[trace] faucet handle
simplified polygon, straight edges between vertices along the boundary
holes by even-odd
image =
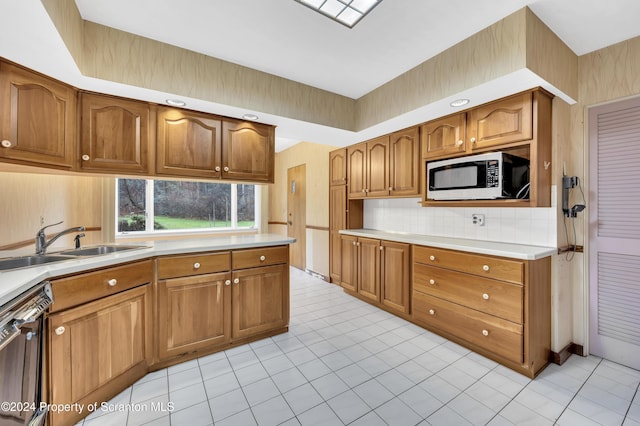
[[[63,223],[65,221],[61,221],[56,223],[48,225],[47,225],[39,229],[38,234],[43,234],[45,229],[51,227],[58,225]]]

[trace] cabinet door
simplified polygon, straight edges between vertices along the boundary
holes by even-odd
[[[410,313],[410,244],[382,241],[380,277],[381,285],[381,301],[383,305],[403,313]]]
[[[340,283],[343,288],[355,292],[357,291],[358,263],[358,256],[357,237],[346,235],[341,235],[341,264]]]
[[[358,284],[358,293],[362,296],[376,302],[380,302],[380,258],[381,246],[379,240],[363,238],[358,238],[359,259]]]
[[[337,231],[346,228],[346,188],[343,184],[342,186],[336,186],[330,187],[330,208],[329,227],[331,231]]]
[[[345,185],[347,182],[347,152],[346,148],[338,150],[330,152],[329,161],[330,186],[339,185]]]
[[[151,344],[151,285],[147,284],[124,292],[49,316],[49,346],[50,402],[54,404],[67,404],[81,401],[83,403],[100,402],[113,395],[117,390],[130,385],[145,374],[152,355]],[[78,419],[77,412],[52,412],[51,424],[74,424]]]
[[[68,168],[72,167],[74,150],[76,106],[76,93],[74,89],[62,83],[5,63],[0,62],[0,135],[0,157],[22,163]]]
[[[336,231],[330,231],[330,248],[329,246],[330,274],[331,282],[334,283],[340,284],[341,278],[342,250],[341,234]]]
[[[460,153],[464,153],[466,149],[465,137],[466,123],[466,113],[460,113],[428,122],[421,126],[421,135],[422,155],[424,159],[429,159],[444,156],[454,155]]]
[[[156,170],[158,174],[211,178],[219,178],[221,174],[220,144],[221,140],[221,122],[205,114],[162,107],[157,112],[157,139]]]
[[[389,144],[389,194],[393,196],[397,196],[420,195],[420,176],[419,131],[417,127],[413,127],[390,135]]]
[[[367,142],[366,179],[366,197],[380,197],[389,195],[389,136],[384,136]]]
[[[239,339],[286,326],[288,324],[289,272],[287,263],[278,265],[262,267],[233,271],[232,298],[232,339]]]
[[[161,360],[202,348],[211,347],[225,343],[230,339],[231,333],[231,277],[230,273],[218,273],[201,275],[183,278],[167,279],[158,282],[158,308],[159,356]]]
[[[110,171],[120,171],[130,173],[149,173],[149,149],[150,133],[152,129],[149,104],[142,102],[108,96],[82,93],[81,98],[81,119],[80,166],[81,170]]]
[[[234,180],[266,182],[273,183],[274,175],[274,127],[254,123],[240,122],[230,122],[224,121],[223,126],[222,154],[223,178]]]
[[[532,139],[533,133],[532,92],[527,92],[479,107],[468,112],[468,135],[472,150],[492,147]]]
[[[367,195],[365,193],[366,185],[366,174],[367,170],[366,163],[367,147],[366,143],[360,143],[347,148],[348,197],[353,199],[358,198],[363,198]]]

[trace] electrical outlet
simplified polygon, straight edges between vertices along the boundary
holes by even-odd
[[[45,222],[44,217],[42,216],[40,216],[40,226],[43,226]]]
[[[485,215],[483,214],[472,214],[472,220],[473,224],[480,226],[484,226],[485,224]]]

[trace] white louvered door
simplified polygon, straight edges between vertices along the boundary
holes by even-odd
[[[590,169],[590,225],[589,229],[590,295],[590,353],[640,370],[640,97],[592,108],[589,113]]]

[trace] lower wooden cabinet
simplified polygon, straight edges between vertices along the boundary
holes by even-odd
[[[50,404],[86,404],[106,401],[147,373],[152,356],[151,331],[152,292],[150,283],[60,312],[49,316],[49,362],[48,369],[50,377]],[[73,424],[86,415],[72,410],[49,413],[48,425],[60,425]]]

